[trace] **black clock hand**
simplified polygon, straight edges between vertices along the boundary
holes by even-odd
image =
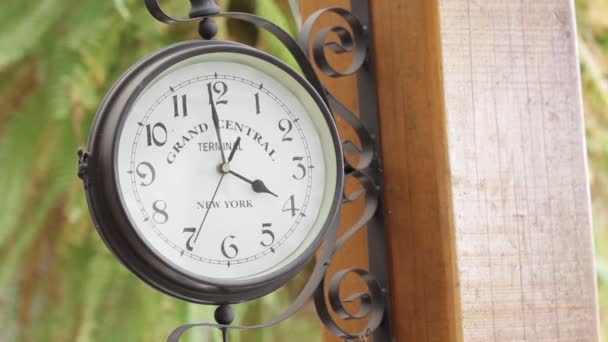
[[[228,161],[226,162],[230,163],[232,160],[235,154],[235,153],[238,149],[241,139],[241,137],[238,137],[233,145],[232,149],[228,158]]]
[[[195,234],[193,244],[196,244],[197,239],[202,229],[210,210],[213,206],[212,204],[217,194],[219,188],[225,175],[226,174],[222,174],[211,199],[208,203],[208,206],[202,221],[198,229]]]
[[[256,180],[255,180],[251,183],[253,191],[257,193],[267,193],[272,195],[278,198],[278,195],[269,190],[264,183],[264,182],[258,179]]]
[[[217,138],[219,145],[219,151],[220,149],[223,164],[226,164],[227,162],[223,148],[222,140],[221,135],[219,124],[219,119],[215,104],[211,83],[207,83],[209,98],[209,103],[211,107],[212,116],[212,120],[215,128]]]
[[[231,170],[228,164],[233,158],[238,148],[242,137],[238,137],[233,146],[228,159],[228,163],[223,165],[221,170],[224,174],[229,173],[246,182],[251,184],[252,190],[257,193],[267,193],[277,197],[279,196],[268,189],[264,182],[258,179],[252,181],[245,177]],[[224,168],[224,166],[225,165],[228,167]]]
[[[252,181],[245,177],[231,170],[227,173],[229,173],[246,182],[250,184],[251,184],[252,190],[257,193],[267,193],[273,195],[273,196],[278,197],[274,192],[270,191],[264,183],[264,182],[258,179]]]

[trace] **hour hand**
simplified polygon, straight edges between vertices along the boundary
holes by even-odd
[[[239,136],[234,143],[231,151],[227,160],[228,163],[230,163],[239,147],[241,139],[241,137]]]
[[[253,191],[257,193],[267,193],[272,195],[276,197],[278,197],[278,195],[268,189],[268,188],[262,180],[257,179],[252,181],[245,177],[231,170],[230,169],[229,173],[246,182],[250,184],[252,188]]]
[[[256,180],[255,180],[251,183],[253,191],[257,193],[267,193],[273,195],[273,196],[278,197],[278,196],[267,188],[263,181],[262,181],[258,179]]]

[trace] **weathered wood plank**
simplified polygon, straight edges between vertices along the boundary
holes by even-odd
[[[444,82],[455,228],[461,295],[463,334],[466,341],[515,340],[578,340],[592,341],[598,339],[597,304],[586,161],[573,3],[568,0],[528,0],[514,1],[492,0],[441,0],[440,8]]]

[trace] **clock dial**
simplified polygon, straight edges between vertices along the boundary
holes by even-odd
[[[190,58],[170,67],[151,82],[135,101],[120,129],[115,170],[122,202],[130,221],[140,239],[163,261],[187,275],[208,280],[253,280],[263,277],[288,265],[304,252],[320,234],[333,202],[336,189],[337,165],[334,142],[322,112],[311,96],[298,81],[276,66],[259,58],[232,53],[212,53]]]

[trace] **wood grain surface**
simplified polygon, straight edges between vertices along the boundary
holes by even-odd
[[[459,298],[452,217],[446,135],[446,125],[443,97],[441,65],[441,45],[437,2],[428,0],[411,0],[407,1],[372,1],[374,44],[376,57],[382,146],[385,176],[385,198],[391,258],[391,282],[393,330],[398,341],[457,341],[460,337]]]
[[[441,0],[440,9],[444,83],[453,202],[464,338],[468,341],[516,340],[593,341],[598,340],[597,300],[580,84],[573,2],[569,0],[524,0],[514,1],[492,0]]]

